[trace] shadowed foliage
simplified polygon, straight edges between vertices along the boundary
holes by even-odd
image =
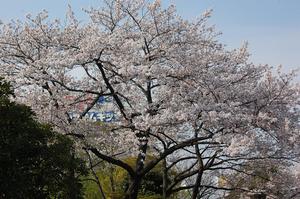
[[[73,142],[65,136],[57,134],[47,125],[41,124],[35,120],[33,112],[29,108],[24,105],[20,105],[10,101],[9,96],[13,94],[9,84],[0,79],[0,198],[64,198],[82,198],[81,194],[82,186],[78,176],[87,172],[82,160],[74,156]]]

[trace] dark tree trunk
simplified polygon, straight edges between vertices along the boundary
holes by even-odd
[[[163,177],[163,188],[162,186],[163,195],[162,193],[163,197],[161,198],[166,199],[167,197],[167,188],[168,184],[167,179],[168,181],[167,176],[167,170],[166,159],[164,158],[162,162],[163,166],[162,164],[162,169],[163,175],[162,173]]]
[[[116,192],[114,179],[113,177],[114,171],[113,165],[110,164],[109,167],[109,171],[110,169],[109,177],[111,186],[111,190],[114,194],[115,190]]]
[[[250,198],[253,199],[266,199],[266,194],[262,193],[258,193],[250,195]]]
[[[203,174],[202,170],[200,170],[197,175],[197,178],[195,184],[193,188],[192,199],[197,199],[197,197],[199,193],[199,189],[201,185],[202,175]]]
[[[136,168],[135,172],[136,174],[135,176],[131,178],[131,181],[128,189],[126,195],[125,199],[137,199],[139,189],[142,179],[143,176],[141,175],[142,171],[144,168],[144,164],[146,156],[148,140],[148,136],[144,133],[138,133],[137,136],[138,136],[139,144],[139,153],[136,162]]]
[[[141,177],[140,176],[136,176],[133,180],[132,178],[131,181],[125,197],[125,199],[137,199],[138,195],[138,193],[141,181]]]
[[[203,172],[204,167],[201,152],[200,154],[200,150],[198,144],[196,144],[195,147],[195,151],[197,156],[198,164],[198,171],[196,180],[195,184],[193,188],[192,195],[192,199],[197,199],[197,197],[199,193],[199,191],[201,184]],[[198,130],[196,130],[195,134],[195,138],[199,137],[198,136]]]

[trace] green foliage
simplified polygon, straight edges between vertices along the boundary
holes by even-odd
[[[3,103],[8,103],[9,101],[8,97],[10,96],[8,95],[13,95],[13,93],[11,89],[9,84],[6,82],[2,80],[4,79],[0,77],[0,105],[5,104]]]
[[[59,198],[82,198],[81,194],[82,186],[78,177],[79,174],[85,174],[86,170],[84,162],[73,154],[73,142],[66,137],[57,133],[53,132],[49,126],[41,124],[34,119],[34,115],[30,108],[9,101],[9,97],[12,93],[9,84],[0,80],[0,198],[51,198],[59,196]]]
[[[129,177],[126,171],[120,167],[116,167],[112,165],[102,165],[102,167],[98,167],[97,174],[101,182],[102,187],[107,198],[112,199],[120,199],[124,198],[126,190],[129,186]],[[155,168],[146,175],[142,181],[139,193],[139,199],[162,199],[162,184],[163,180],[162,175],[162,164],[158,164]],[[92,181],[86,181],[84,185],[85,189],[85,198],[90,199],[101,199],[96,183]],[[131,157],[122,160],[125,162],[132,167],[136,166],[135,165],[136,159]],[[147,157],[148,161],[153,157]],[[92,176],[89,177],[92,178]]]

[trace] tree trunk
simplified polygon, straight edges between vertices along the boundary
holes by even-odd
[[[142,171],[144,168],[144,164],[146,156],[148,140],[148,138],[147,134],[142,133],[138,133],[137,136],[138,136],[139,144],[139,153],[136,162],[136,168],[135,172],[136,174],[132,179],[131,177],[131,182],[128,189],[126,194],[125,199],[137,199],[139,189],[142,179],[143,176],[140,175]]]
[[[132,178],[128,189],[126,193],[125,199],[137,199],[138,195],[138,193],[141,181],[141,177],[140,176],[136,176],[133,180]]]
[[[257,193],[250,195],[250,199],[266,199],[266,194],[262,193]]]
[[[163,188],[162,192],[163,190],[163,197],[161,198],[166,199],[167,197],[167,186],[168,186],[167,182],[168,184],[167,179],[167,170],[166,166],[167,167],[166,163],[166,159],[164,158],[162,162],[163,166],[162,164],[162,169],[163,175],[162,173],[163,177],[163,183],[162,190]]]
[[[197,178],[195,184],[193,188],[192,199],[197,199],[197,197],[199,193],[199,189],[201,184],[202,176],[203,173],[202,170],[199,170],[198,175],[197,173]]]
[[[109,176],[111,187],[111,191],[114,193],[116,191],[115,186],[114,177],[113,179],[114,169],[112,164],[110,164],[109,167],[110,173],[109,171]]]
[[[199,191],[201,184],[203,172],[204,171],[203,169],[204,167],[201,152],[200,154],[200,150],[198,144],[196,144],[195,147],[195,151],[197,156],[198,164],[198,171],[196,180],[195,184],[193,188],[192,195],[192,199],[197,199],[197,197],[199,193]],[[198,132],[196,129],[195,134],[195,138],[199,137],[198,136]]]

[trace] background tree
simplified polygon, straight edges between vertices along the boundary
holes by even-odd
[[[300,185],[298,179],[297,172],[291,168],[277,160],[263,160],[258,162],[253,162],[249,164],[244,168],[243,172],[231,172],[219,179],[221,183],[227,184],[231,187],[235,187],[242,188],[250,190],[254,193],[263,193],[270,197],[275,198],[290,199],[299,197],[299,193]],[[242,198],[245,193],[241,190],[231,190],[225,198],[235,199],[233,198]]]
[[[0,68],[5,77],[13,82],[18,100],[25,102],[35,110],[40,118],[53,124],[57,130],[79,138],[81,147],[103,160],[127,171],[130,177],[130,184],[125,198],[137,198],[142,179],[160,162],[164,161],[164,176],[170,176],[168,171],[172,168],[178,168],[177,176],[163,183],[164,198],[184,190],[190,190],[192,198],[197,198],[203,189],[233,190],[231,187],[219,187],[218,183],[206,184],[203,179],[207,176],[226,170],[239,170],[251,160],[268,159],[274,158],[289,161],[299,158],[299,86],[292,84],[294,73],[273,75],[270,66],[257,66],[249,62],[246,44],[239,49],[227,50],[218,40],[218,34],[212,26],[206,25],[211,12],[206,12],[195,21],[187,21],[178,16],[174,6],[163,8],[159,1],[150,2],[145,0],[106,0],[103,8],[86,10],[91,20],[86,24],[79,23],[71,9],[68,13],[67,24],[63,25],[57,20],[52,21],[47,20],[48,12],[42,12],[35,17],[28,16],[27,22],[19,22],[2,25],[0,37]],[[100,97],[111,96],[113,100],[112,110],[116,113],[118,120],[104,133],[86,118]],[[135,168],[122,161],[123,156],[136,156]],[[108,143],[118,149],[113,153],[100,146]],[[84,108],[77,108],[81,102],[87,102]],[[73,74],[81,70],[81,78]],[[156,159],[145,162],[150,155]],[[77,117],[73,117],[72,112],[77,112]]]
[[[41,124],[35,120],[35,116],[29,107],[10,102],[9,97],[14,93],[10,90],[10,86],[0,78],[0,170],[0,198],[49,198],[50,196],[56,198],[82,198],[82,185],[79,177],[86,174],[86,170],[84,162],[75,156],[73,142],[67,137],[53,131],[49,126]]]
[[[129,186],[129,181],[130,179],[125,169],[111,165],[106,165],[107,163],[102,162],[95,165],[94,169],[97,174],[98,178],[101,179],[101,183],[105,197],[106,198],[122,199],[124,196]],[[145,175],[141,184],[141,187],[139,191],[139,198],[144,199],[161,199],[162,197],[163,178],[162,169],[162,164],[158,164],[155,168]],[[86,181],[84,185],[86,189],[85,194],[86,197],[92,199],[101,198],[101,195],[94,180]],[[132,167],[134,167],[136,160],[130,157],[123,160]],[[182,198],[175,194],[171,198]],[[172,171],[170,176],[174,176],[176,172]]]

